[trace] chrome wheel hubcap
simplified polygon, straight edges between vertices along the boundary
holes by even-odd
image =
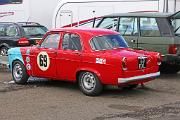
[[[95,78],[93,74],[89,72],[86,72],[82,77],[82,82],[84,89],[89,90],[87,91],[92,91],[95,87],[96,83]]]
[[[5,49],[1,49],[0,53],[2,56],[6,56],[7,54],[7,50]]]
[[[23,73],[21,65],[17,63],[17,64],[14,65],[13,70],[13,75],[15,79],[17,82],[21,80],[23,75]]]

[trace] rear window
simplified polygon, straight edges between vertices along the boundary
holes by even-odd
[[[127,48],[128,46],[126,42],[122,36],[120,35],[106,35],[104,36],[98,36],[93,38],[90,42],[91,48],[94,50],[109,50],[119,48]]]
[[[47,28],[42,26],[22,26],[26,35],[26,36],[39,37],[40,36],[41,37],[47,32]]]

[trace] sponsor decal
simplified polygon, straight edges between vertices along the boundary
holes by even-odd
[[[37,57],[37,62],[38,66],[42,71],[46,71],[48,69],[50,64],[50,60],[48,54],[45,52],[40,52]]]
[[[15,15],[14,14],[14,12],[1,12],[0,14],[0,18],[7,16]]]
[[[96,63],[99,64],[106,64],[106,59],[100,58],[96,58]]]
[[[31,65],[28,63],[26,66],[27,70],[31,70]]]
[[[30,61],[30,59],[27,55],[26,60],[26,62],[29,63]]]

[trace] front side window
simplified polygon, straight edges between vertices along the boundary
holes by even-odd
[[[116,17],[114,18],[104,18],[100,23],[98,26],[98,28],[103,28],[107,29],[116,30],[118,21],[118,18]]]
[[[67,34],[64,34],[62,45],[62,49],[65,50],[76,50],[81,51],[82,49],[80,38],[77,34],[65,33]]]
[[[40,47],[43,48],[51,48],[58,49],[60,38],[60,34],[58,33],[55,33],[48,35],[41,44]]]
[[[95,21],[93,19],[83,23],[82,23],[76,26],[76,27],[89,27],[92,28],[93,27],[93,24],[94,24],[94,27],[97,26],[97,24],[98,24],[102,18],[95,18]],[[95,22],[95,23],[94,23]]]
[[[128,46],[126,42],[123,38],[122,36],[118,35],[106,35],[102,36],[98,36],[93,38],[90,42],[91,48],[94,50],[109,50],[119,48],[127,48]]]
[[[121,18],[120,19],[119,26],[119,30],[118,30],[121,34],[122,35],[138,35],[137,19],[138,18],[128,17],[123,17]]]
[[[147,36],[149,37],[154,36],[158,36],[156,37],[161,36],[160,33],[158,25],[155,18],[140,18],[140,28],[141,36]]]

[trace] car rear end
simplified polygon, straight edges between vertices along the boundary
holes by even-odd
[[[119,86],[133,84],[141,84],[149,81],[154,79],[160,75],[159,68],[160,63],[161,65],[161,55],[159,53],[153,52],[148,52],[151,54],[147,54],[147,52],[140,51],[142,52],[139,54],[127,57],[123,57],[122,60],[122,74],[118,79],[118,84]],[[136,51],[137,53],[139,52],[137,51]]]
[[[19,22],[18,24],[20,25],[23,32],[26,37],[29,41],[29,45],[34,45],[38,44],[44,35],[48,30],[46,27],[41,25],[37,23],[31,22]]]

